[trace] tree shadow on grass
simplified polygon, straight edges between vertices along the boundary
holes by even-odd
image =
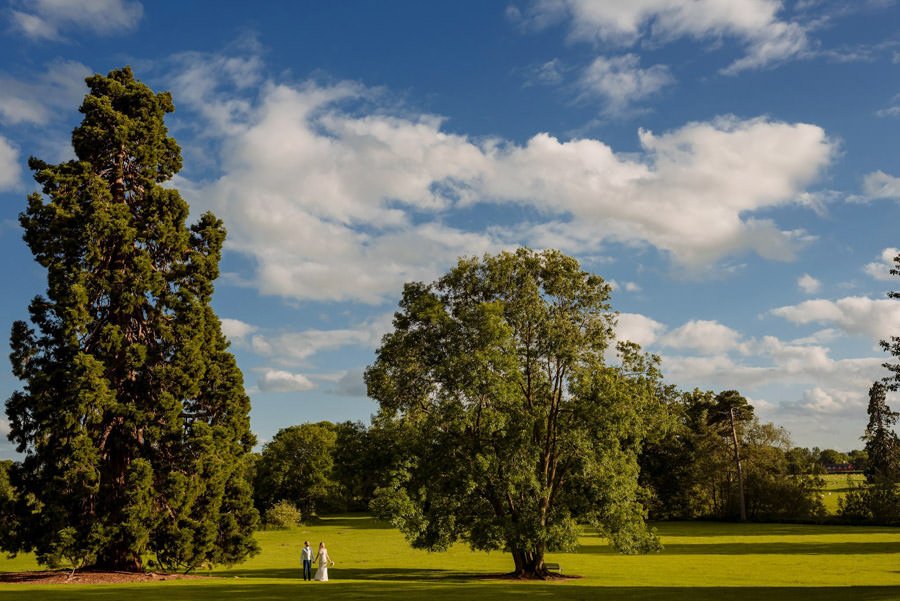
[[[313,595],[326,596],[329,600],[352,599],[383,600],[428,599],[432,601],[452,601],[482,598],[503,601],[523,598],[572,600],[599,599],[606,601],[720,601],[724,599],[736,601],[846,601],[896,601],[900,596],[900,586],[844,587],[726,587],[693,588],[689,587],[611,587],[581,586],[562,583],[505,583],[501,584],[412,582],[406,583],[374,583],[344,582],[283,584],[214,580],[200,584],[187,585],[179,583],[127,587],[101,585],[89,587],[58,586],[53,588],[13,587],[0,589],[0,597],[11,601],[39,599],[49,601],[102,601],[127,598],[131,601],[169,601],[187,599],[194,601],[237,599],[244,601],[264,601],[293,600]]]
[[[329,568],[330,579],[335,581],[352,580],[392,582],[439,582],[472,580],[486,577],[481,574],[438,569],[390,568]],[[212,577],[255,579],[295,579],[302,582],[301,572],[300,568],[292,569],[234,569],[219,573],[213,572]]]
[[[651,523],[661,537],[672,536],[682,536],[694,538],[711,537],[720,537],[787,536],[810,536],[860,534],[891,534],[900,536],[900,528],[887,526],[854,526],[821,524],[740,523],[728,522],[684,521],[686,522],[657,522]]]
[[[881,554],[900,553],[900,541],[873,542],[789,543],[776,542],[766,543],[739,543],[683,544],[667,544],[663,540],[664,546],[663,554],[682,555],[745,555],[756,554],[767,555],[771,554],[784,555],[828,555]],[[596,545],[580,545],[579,553],[604,554],[616,553],[610,547],[604,544]]]
[[[349,514],[345,515],[327,516],[313,518],[305,523],[311,526],[322,526],[332,528],[361,529],[366,530],[381,530],[394,528],[389,522],[377,519],[368,514]]]

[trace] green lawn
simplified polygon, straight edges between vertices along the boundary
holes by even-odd
[[[825,485],[820,491],[827,512],[831,515],[836,515],[838,508],[838,501],[849,489],[851,484],[858,485],[865,482],[865,476],[862,474],[827,474],[822,476],[825,481]]]
[[[611,551],[600,537],[585,533],[579,553],[553,554],[547,559],[561,563],[564,571],[582,578],[552,582],[511,582],[488,577],[511,570],[511,561],[504,553],[474,553],[461,545],[444,554],[410,550],[399,533],[366,516],[346,516],[327,519],[295,530],[259,532],[262,553],[239,567],[212,571],[212,578],[192,581],[172,581],[128,586],[110,585],[0,585],[0,599],[56,600],[83,599],[173,600],[182,599],[227,599],[259,601],[306,598],[349,599],[515,599],[527,594],[532,598],[577,599],[600,599],[793,600],[900,600],[900,528],[700,523],[663,523],[658,526],[666,550],[650,556],[626,557]],[[336,563],[328,583],[304,583],[300,578],[298,554],[304,538],[314,545],[324,539]],[[34,568],[29,559],[0,560],[0,572]]]

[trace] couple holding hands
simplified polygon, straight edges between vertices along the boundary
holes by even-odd
[[[328,567],[333,566],[334,562],[330,558],[324,542],[320,542],[317,554],[313,558],[313,550],[310,546],[308,541],[305,541],[301,551],[301,555],[303,570],[303,578],[305,581],[313,579],[317,581],[328,581]],[[318,568],[314,577],[311,576],[311,572],[312,564],[318,561]]]

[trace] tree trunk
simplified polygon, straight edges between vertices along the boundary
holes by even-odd
[[[743,476],[741,460],[739,452],[739,446],[735,423],[734,410],[732,407],[729,412],[730,417],[733,441],[734,445],[734,458],[737,471],[739,490],[740,516],[740,521],[747,521]]]
[[[97,561],[90,569],[109,571],[138,572],[143,572],[143,567],[141,558],[137,555],[126,545],[122,544],[118,545],[111,545],[105,549],[103,555],[99,557]]]
[[[535,550],[517,549],[513,549],[512,553],[515,565],[514,575],[519,578],[528,579],[538,578],[543,579],[547,579],[548,573],[544,566],[544,556],[543,551]]]

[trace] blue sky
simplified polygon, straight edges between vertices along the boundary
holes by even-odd
[[[176,110],[167,123],[183,149],[184,169],[174,182],[196,213],[210,209],[225,221],[230,234],[214,301],[253,400],[252,425],[263,443],[281,427],[312,420],[368,419],[376,405],[366,398],[361,375],[386,331],[404,281],[433,280],[462,256],[522,246],[560,248],[614,283],[613,307],[620,312],[618,335],[661,355],[667,379],[685,388],[738,389],[752,400],[760,417],[787,427],[797,445],[850,449],[861,446],[868,385],[884,373],[878,339],[900,332],[900,305],[884,295],[898,284],[886,273],[898,245],[900,184],[900,6],[894,1],[644,0],[598,2],[590,0],[270,2],[91,0],[10,0],[0,10],[0,258],[3,277],[0,324],[26,317],[26,303],[46,285],[22,240],[17,218],[34,186],[25,163],[29,154],[51,161],[67,160],[86,75],[130,64],[143,82],[174,95]],[[18,386],[7,368],[0,371],[0,397]],[[12,445],[2,441],[0,457],[14,456]]]

